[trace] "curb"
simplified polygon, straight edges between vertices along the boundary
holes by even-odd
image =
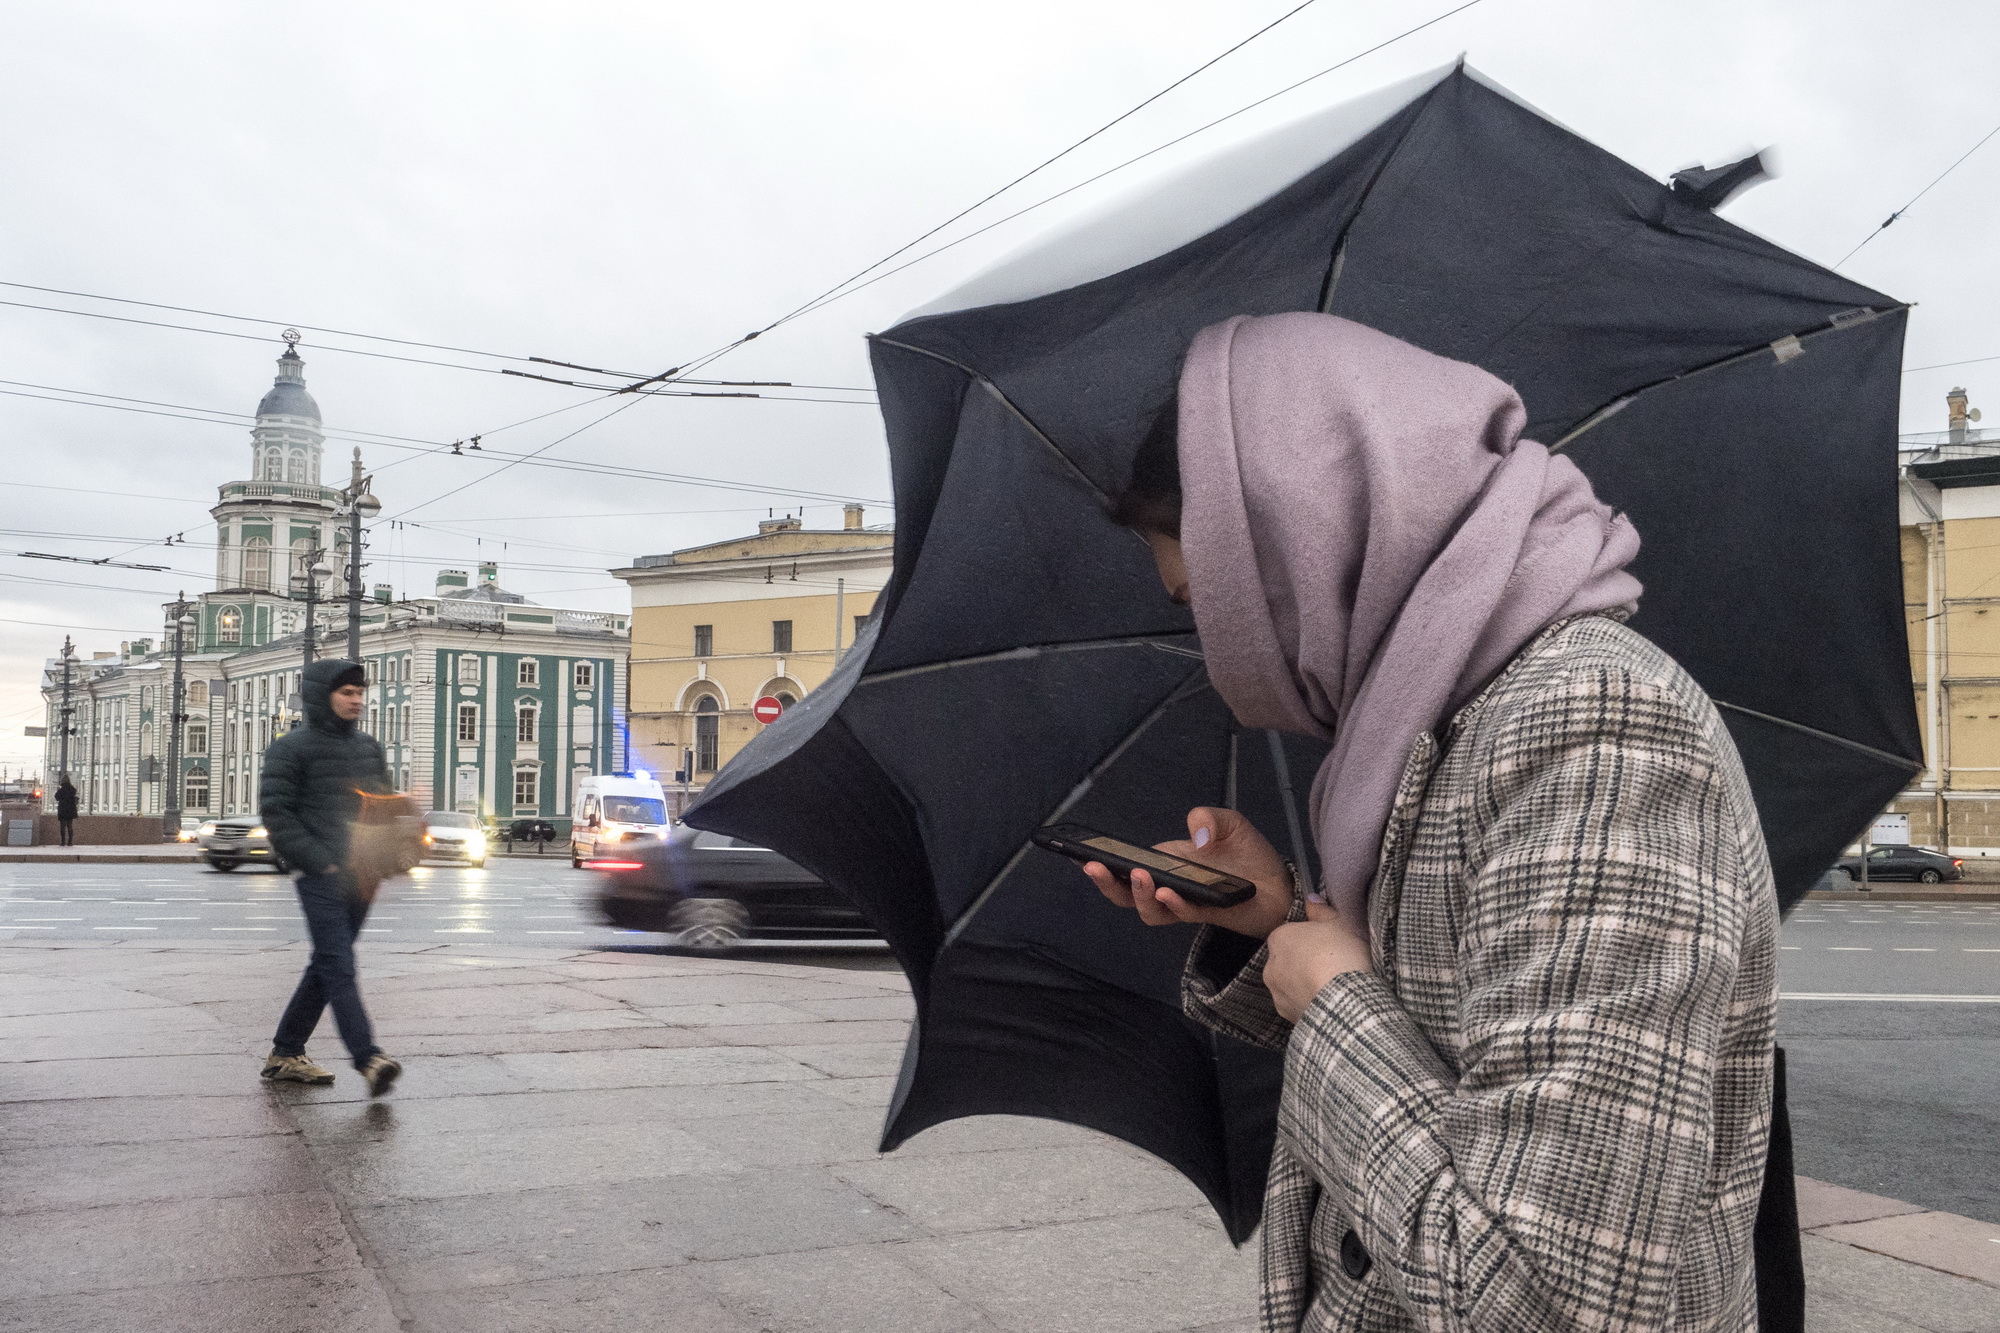
[[[12,852],[0,852],[0,863],[25,864],[47,863],[56,864],[150,864],[154,863],[177,864],[199,862],[202,858],[200,851],[184,852],[177,850],[157,853],[84,851],[71,853],[43,854]]]
[[[2000,1287],[2000,1226],[1819,1181],[1801,1176],[1796,1179],[1801,1232],[1991,1287]]]
[[[1806,900],[1849,903],[1888,902],[2000,902],[2000,884],[1978,884],[1961,887],[1937,886],[1834,891],[1812,890],[1805,895]]]

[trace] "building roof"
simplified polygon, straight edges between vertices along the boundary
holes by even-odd
[[[797,519],[779,519],[760,522],[758,534],[677,550],[672,553],[637,557],[632,563],[634,569],[717,564],[736,561],[752,561],[891,551],[894,543],[893,528],[887,526],[807,531]]]

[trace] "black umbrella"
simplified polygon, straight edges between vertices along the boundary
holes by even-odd
[[[827,682],[743,751],[690,811],[690,823],[770,844],[855,895],[883,931],[912,979],[918,1014],[882,1146],[958,1115],[1025,1112],[1099,1128],[1156,1153],[1199,1184],[1238,1240],[1256,1224],[1280,1072],[1272,1057],[1206,1033],[1178,1012],[1178,977],[1191,935],[1142,927],[1029,837],[1058,814],[1143,842],[1180,834],[1189,805],[1234,804],[1310,864],[1300,799],[1321,754],[1313,744],[1240,729],[1207,683],[1190,617],[1164,598],[1142,543],[1101,516],[1196,330],[1233,314],[1325,309],[1492,371],[1522,392],[1533,437],[1567,452],[1643,533],[1641,630],[1677,657],[1718,701],[1750,771],[1784,903],[1794,901],[1921,764],[1903,627],[1894,466],[1903,306],[1716,218],[1710,210],[1754,164],[1654,181],[1462,68],[1403,84],[1266,137],[1001,267],[872,341],[898,500],[894,571],[867,632]]]

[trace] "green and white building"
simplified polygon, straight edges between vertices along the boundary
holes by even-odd
[[[342,491],[321,485],[320,411],[304,387],[303,362],[289,345],[252,431],[252,480],[224,483],[216,508],[217,587],[187,604],[195,624],[183,647],[184,722],[179,775],[168,775],[175,605],[166,605],[164,636],[69,660],[69,765],[85,814],[162,814],[171,779],[180,783],[184,811],[213,817],[254,812],[264,749],[299,719],[297,691],[304,664],[305,581],[316,558],[336,572],[320,581],[316,656],[346,654],[346,529]],[[629,615],[543,607],[503,588],[498,564],[440,571],[429,595],[397,599],[389,585],[377,583],[363,603],[361,646],[370,684],[362,726],[383,743],[395,783],[427,808],[462,811],[500,820],[533,816],[566,825],[580,777],[626,768],[625,709]],[[60,768],[64,662],[52,657],[42,674],[49,735],[45,764],[50,802]]]

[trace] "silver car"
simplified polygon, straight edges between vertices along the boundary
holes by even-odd
[[[207,864],[219,871],[231,871],[240,865],[253,863],[269,865],[283,873],[290,868],[273,850],[265,827],[258,816],[247,815],[216,820],[199,826],[198,836]]]

